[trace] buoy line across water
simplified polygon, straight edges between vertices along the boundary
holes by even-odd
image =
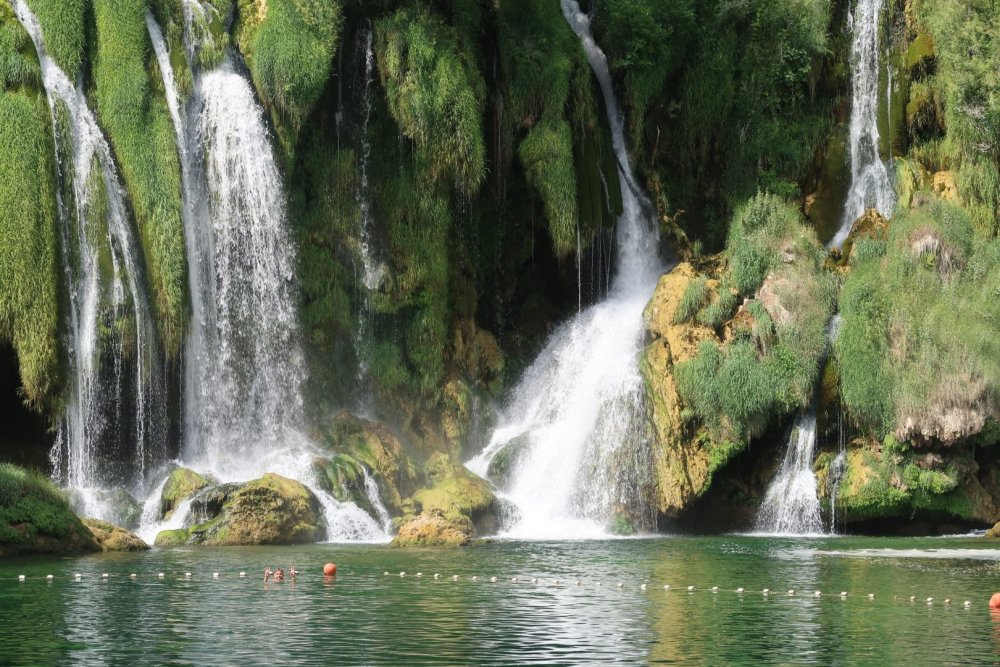
[[[618,581],[613,583],[613,589],[621,591],[635,590],[645,595],[662,587],[663,594],[684,590],[689,596],[699,593],[707,593],[713,596],[721,594],[735,594],[738,599],[755,598],[767,599],[773,595],[819,599],[830,596],[845,601],[852,597],[858,597],[871,602],[877,600],[874,593],[852,595],[848,590],[825,594],[819,590],[810,593],[801,593],[789,588],[784,593],[767,588],[750,588],[740,587],[733,589],[722,588],[718,586],[704,587],[690,585],[677,589],[668,584],[654,586],[648,581],[631,585]],[[253,580],[245,570],[229,574],[215,570],[199,577],[188,571],[167,576],[164,572],[141,575],[137,573],[74,573],[70,575],[55,575],[51,574],[31,576],[20,574],[12,580],[22,584],[38,581],[43,581],[48,584],[63,580],[78,583],[91,578],[108,584],[111,580],[137,582],[141,580],[174,581],[212,580],[217,581],[237,579],[247,581]],[[525,587],[554,587],[602,589],[604,582],[598,580],[560,579],[556,577],[536,577],[513,576],[509,578],[488,577],[477,575],[445,575],[435,573],[427,578],[436,582],[497,583],[520,584]],[[892,603],[924,603],[928,606],[934,606],[939,599],[932,596],[904,595],[891,595]],[[327,581],[336,579],[337,565],[328,562],[322,569],[322,578]],[[300,578],[309,580],[314,578],[300,572],[295,577],[282,580],[265,579],[263,583],[294,583]],[[987,605],[992,610],[1000,610],[1000,592],[993,594]],[[384,570],[382,577],[406,579],[408,575],[404,570],[394,574]],[[953,598],[940,598],[940,605],[947,607],[952,606]],[[962,600],[960,607],[969,609],[976,605],[970,600]],[[423,571],[411,575],[411,579],[422,580],[424,576]],[[953,603],[959,605],[957,596]],[[3,578],[9,582],[13,579]]]

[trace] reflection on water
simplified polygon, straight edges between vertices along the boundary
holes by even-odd
[[[0,664],[358,664],[675,663],[712,665],[807,664],[983,664],[1000,656],[1000,618],[990,616],[986,604],[997,582],[996,552],[980,539],[885,540],[842,538],[797,540],[737,536],[710,538],[671,538],[609,542],[535,543],[500,542],[461,549],[399,550],[376,546],[196,549],[73,558],[0,561]],[[302,572],[297,581],[264,584],[260,574],[265,565],[288,567],[293,564]],[[326,560],[338,562],[338,580],[324,579],[319,569]]]

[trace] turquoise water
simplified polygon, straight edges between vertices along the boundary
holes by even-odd
[[[728,537],[549,543],[495,542],[462,549],[392,549],[387,547],[314,545],[303,547],[158,550],[143,554],[104,554],[77,558],[0,560],[0,664],[177,664],[456,664],[583,663],[733,665],[854,664],[905,665],[988,664],[1000,660],[1000,619],[989,614],[987,599],[1000,585],[1000,552],[983,538],[885,539],[863,538],[792,539]],[[296,582],[264,584],[260,575],[265,564],[286,567],[293,563],[302,572]],[[320,572],[325,561],[338,563],[338,579],[326,580]]]

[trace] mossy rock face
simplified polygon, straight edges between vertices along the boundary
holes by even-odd
[[[207,546],[282,544],[297,544],[315,542],[323,536],[321,514],[317,499],[308,489],[299,482],[268,472],[262,478],[239,485],[224,485],[203,490],[192,501],[192,509],[202,522],[188,529],[190,542]]]
[[[203,476],[187,468],[177,468],[170,475],[162,490],[160,505],[160,517],[167,520],[181,502],[210,484],[209,480]]]
[[[373,517],[376,513],[365,487],[365,466],[348,454],[340,454],[330,459],[319,458],[315,461],[314,465],[321,489],[328,492],[340,502],[352,502]],[[380,499],[382,495],[380,490]]]
[[[699,344],[705,341],[718,341],[716,334],[709,328],[694,322],[677,323],[676,313],[689,284],[697,279],[697,273],[689,263],[681,263],[660,278],[653,296],[643,315],[651,341],[644,350],[641,365],[647,399],[649,423],[654,445],[658,494],[656,501],[659,511],[669,516],[676,516],[707,489],[710,482],[710,449],[701,441],[687,434],[682,416],[682,407],[674,376],[674,365],[697,355]]]
[[[413,493],[419,485],[419,470],[394,433],[383,425],[356,417],[348,412],[344,411],[335,416],[323,429],[320,438],[326,448],[335,454],[334,458],[321,463],[321,477],[330,483],[330,490],[336,497],[339,485],[349,493],[352,489],[361,490],[360,471],[359,465],[364,465],[377,482],[382,500],[392,514],[397,515],[401,512],[403,499]]]
[[[481,534],[493,532],[499,527],[498,516],[500,512],[500,506],[486,481],[475,475],[459,464],[455,463],[442,453],[437,453],[429,460],[425,467],[429,486],[419,490],[412,496],[413,504],[425,513],[438,513],[453,524],[464,524],[467,520],[472,528]]]
[[[491,460],[487,470],[487,479],[501,489],[507,487],[513,474],[526,451],[529,443],[528,437],[523,435],[513,439],[503,446]]]
[[[473,532],[471,522],[465,521],[448,519],[440,511],[432,511],[423,513],[402,523],[391,545],[396,547],[417,546],[466,546],[471,540]]]
[[[106,522],[94,519],[83,519],[83,523],[91,532],[103,552],[128,552],[148,550],[150,547],[143,540],[133,533],[122,528]]]
[[[92,534],[72,510],[65,496],[50,480],[41,473],[29,471],[10,464],[0,464],[0,556],[23,554],[58,554],[92,552],[101,550]]]
[[[187,545],[190,537],[187,529],[177,529],[175,530],[168,530],[160,531],[156,536],[154,542],[155,546],[161,548],[167,548]]]

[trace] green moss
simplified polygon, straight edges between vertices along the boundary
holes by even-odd
[[[334,0],[239,0],[239,18],[236,28],[237,41],[250,69],[254,83],[264,103],[271,111],[279,137],[287,155],[292,155],[301,126],[320,97],[329,77],[342,23],[341,4]]]
[[[14,91],[22,87],[38,90],[41,83],[41,74],[38,59],[29,35],[17,21],[8,5],[1,5],[0,10],[0,91]]]
[[[541,196],[553,244],[558,255],[566,257],[577,250],[578,216],[576,194],[577,183],[573,162],[573,150],[570,126],[565,120],[543,121],[530,130],[518,148],[519,157],[525,169],[528,182]]]
[[[171,356],[179,353],[185,330],[187,272],[181,212],[180,168],[171,120],[163,96],[155,93],[151,80],[154,63],[144,20],[145,8],[127,0],[93,0],[96,50],[93,63],[98,113],[102,125],[107,131],[129,193],[138,224],[155,317],[164,347]]]
[[[160,531],[156,536],[154,542],[155,547],[166,548],[184,546],[188,544],[190,537],[188,529],[176,529],[174,530],[168,530]]]
[[[0,95],[0,141],[5,148],[0,154],[0,223],[0,318],[0,339],[11,341],[18,355],[23,399],[37,409],[55,398],[61,384],[58,289],[60,270],[59,261],[52,139],[48,108],[43,97],[3,91]]]
[[[79,70],[84,60],[86,43],[85,14],[88,3],[87,0],[26,0],[36,16],[42,29],[46,50],[61,69],[72,79]]]
[[[21,553],[49,553],[94,551],[98,549],[90,532],[72,511],[65,497],[46,476],[39,472],[29,471],[7,463],[0,463],[0,556]]]
[[[379,72],[390,111],[403,133],[414,142],[422,171],[431,182],[450,178],[466,194],[477,193],[485,177],[485,147],[483,139],[482,112],[485,96],[485,83],[472,58],[462,50],[456,31],[439,17],[425,9],[405,7],[376,22],[376,46]]]
[[[161,493],[160,508],[160,514],[164,519],[169,518],[178,505],[184,500],[190,497],[196,492],[209,485],[209,480],[197,473],[187,468],[178,468],[171,473],[166,482]]]

